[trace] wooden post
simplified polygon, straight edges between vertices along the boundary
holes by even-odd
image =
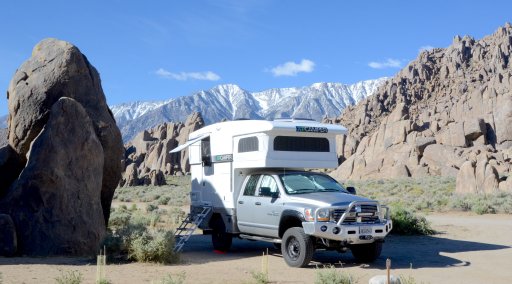
[[[390,279],[390,275],[391,261],[388,257],[386,261],[387,277],[387,284],[391,284]]]

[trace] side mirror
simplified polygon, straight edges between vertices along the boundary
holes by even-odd
[[[356,195],[356,191],[355,187],[350,186],[345,189],[351,194],[354,195]]]
[[[279,198],[279,192],[271,192],[271,197],[272,199],[276,199]]]

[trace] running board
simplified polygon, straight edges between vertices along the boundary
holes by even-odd
[[[277,238],[273,238],[258,236],[241,234],[238,236],[243,239],[253,240],[257,241],[261,241],[275,243],[281,243],[282,241],[282,240]]]

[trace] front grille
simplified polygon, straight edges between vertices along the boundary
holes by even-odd
[[[331,220],[338,222],[345,211],[347,209],[333,209],[331,215]],[[361,207],[361,213],[374,213],[374,215],[377,211],[377,205],[370,205],[366,204],[364,205],[360,205]],[[352,207],[352,208],[350,212],[355,214],[352,215],[354,216],[347,216],[344,221],[343,223],[345,224],[350,223],[354,223],[358,221],[355,212],[356,214],[356,206]],[[373,223],[379,221],[379,217],[376,215],[372,216],[361,216],[361,222]]]

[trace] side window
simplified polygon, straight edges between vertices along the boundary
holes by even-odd
[[[240,138],[238,145],[238,152],[241,153],[247,152],[258,151],[259,150],[258,139],[257,137],[253,136],[253,137]]]
[[[327,138],[317,137],[306,137],[284,136],[277,136],[274,140],[274,151],[286,151],[309,152],[330,152],[329,140]]]
[[[203,166],[211,166],[211,156],[210,141],[210,137],[204,138],[206,139],[201,140],[201,160],[203,164]]]
[[[257,183],[260,176],[261,175],[252,175],[247,182],[244,191],[244,195],[247,196],[254,196],[256,189]]]
[[[273,177],[269,175],[266,175],[262,177],[262,179],[260,185],[258,196],[270,197],[278,193],[278,187],[276,182]]]

